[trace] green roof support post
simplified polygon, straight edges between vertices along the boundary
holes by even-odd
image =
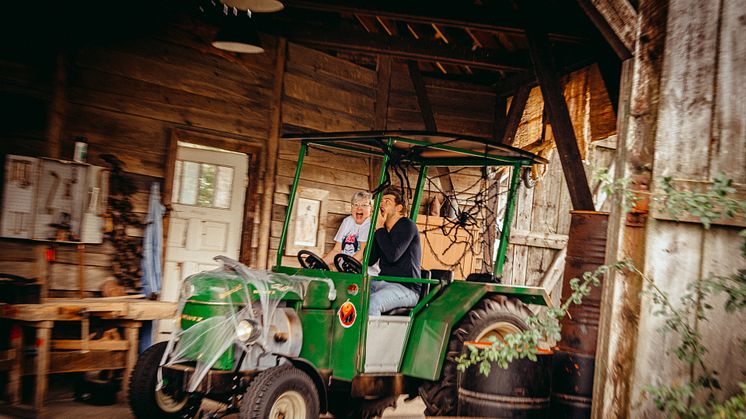
[[[276,266],[282,266],[282,255],[283,257],[286,242],[288,229],[290,222],[300,177],[303,161],[307,151],[307,145],[306,141],[303,141],[300,148],[297,165],[289,197],[287,210],[278,248],[276,260]]]
[[[362,264],[364,274],[365,273],[368,265],[368,263],[372,249],[372,242],[374,238],[375,228],[377,221],[380,206],[381,194],[375,197],[374,205],[371,217],[371,226],[366,247],[365,249]],[[386,173],[388,161],[388,154],[384,154],[382,160],[381,171],[379,175],[379,186],[384,182]],[[393,149],[394,140],[390,138],[387,143],[387,151],[389,152]]]
[[[421,165],[420,169],[413,202],[412,202],[410,210],[410,219],[414,222],[416,222],[418,217],[419,209],[422,198],[422,194],[428,170],[428,167],[425,165]]]
[[[513,166],[506,207],[505,216],[503,223],[503,227],[496,259],[494,263],[493,274],[498,277],[501,277],[503,272],[503,266],[506,254],[511,225],[515,207],[516,194],[520,179],[520,175],[521,165],[518,164]]]

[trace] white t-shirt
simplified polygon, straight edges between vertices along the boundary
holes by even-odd
[[[362,243],[366,244],[370,228],[370,218],[365,219],[362,224],[357,224],[351,214],[343,220],[339,228],[334,240],[341,244],[341,252],[353,257],[359,251]],[[368,271],[370,275],[378,275],[380,270],[377,265],[369,267]]]

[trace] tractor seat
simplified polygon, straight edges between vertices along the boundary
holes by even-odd
[[[413,307],[398,307],[381,313],[381,315],[396,316],[409,316],[411,312]],[[430,291],[430,284],[425,284],[421,284],[418,302],[422,300]],[[431,279],[431,272],[425,269],[421,269],[421,278],[427,279]]]
[[[467,276],[466,281],[469,282],[494,283],[501,284],[501,277],[493,275],[492,273],[471,273]]]

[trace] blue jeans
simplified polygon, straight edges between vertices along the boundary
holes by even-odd
[[[371,284],[371,294],[369,304],[369,315],[379,316],[383,312],[396,308],[403,307],[414,307],[417,303],[419,299],[419,295],[413,290],[399,283],[382,281],[383,280],[373,280]]]

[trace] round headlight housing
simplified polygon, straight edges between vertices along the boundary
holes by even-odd
[[[259,329],[258,325],[254,322],[250,320],[245,319],[238,322],[236,329],[237,337],[240,341],[245,343],[253,341],[258,337],[259,333]]]
[[[183,283],[181,291],[182,297],[182,298],[186,299],[190,297],[194,294],[195,290],[195,286],[194,285],[191,281],[187,280]]]

